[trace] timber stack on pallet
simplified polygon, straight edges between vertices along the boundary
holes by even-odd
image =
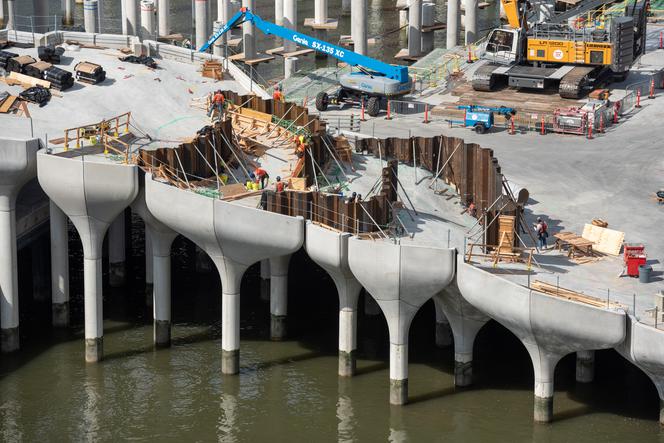
[[[101,82],[105,80],[106,76],[106,72],[103,70],[102,66],[91,62],[84,61],[77,64],[74,69],[75,71],[76,80],[91,84],[96,84]]]
[[[530,289],[549,295],[564,298],[569,300],[586,304],[601,308],[610,308],[627,309],[627,307],[621,303],[613,302],[594,297],[568,289],[557,286],[537,280],[530,284]]]
[[[218,81],[223,80],[223,68],[221,62],[214,61],[210,60],[206,60],[203,65],[201,73],[203,77],[210,78]]]

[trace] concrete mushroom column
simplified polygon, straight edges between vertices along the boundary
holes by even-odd
[[[534,421],[539,422],[550,422],[553,417],[554,371],[559,360],[567,354],[588,349],[604,349],[616,347],[625,340],[626,324],[624,311],[599,308],[593,306],[539,293],[478,268],[463,261],[463,257],[459,255],[457,269],[457,283],[463,298],[479,310],[485,313],[506,327],[519,338],[530,355],[535,373],[534,400]]]
[[[215,264],[220,275],[222,286],[222,374],[235,374],[239,373],[240,325],[240,285],[243,274],[249,266],[258,261],[271,257],[281,256],[295,252],[302,245],[304,234],[303,219],[299,217],[291,217],[256,209],[203,196],[188,190],[178,188],[152,180],[150,175],[146,173],[146,203],[152,215],[173,230],[186,236],[207,253]]]
[[[264,301],[270,301],[270,263],[269,259],[261,260],[260,267],[260,299]]]
[[[291,255],[269,258],[270,280],[270,302],[271,324],[271,340],[282,340],[286,337],[287,331],[287,327],[286,323],[287,319],[288,280],[288,271]]]
[[[114,163],[94,155],[86,156],[66,157],[41,151],[37,156],[39,182],[46,193],[70,219],[78,231],[83,245],[84,261],[85,358],[87,362],[97,362],[103,359],[103,310],[102,287],[102,246],[104,237],[110,225],[136,197],[138,190],[137,166]]]
[[[171,245],[178,234],[156,219],[149,210],[145,201],[145,186],[144,181],[137,196],[132,205],[132,209],[145,221],[146,239],[150,238],[150,246],[148,250],[146,241],[146,257],[151,256],[150,263],[151,267],[150,272],[152,281],[153,291],[149,296],[153,309],[153,335],[155,347],[170,347],[171,337]],[[148,268],[146,264],[146,280],[148,273]]]
[[[52,309],[52,324],[56,327],[69,327],[69,271],[68,236],[67,217],[57,205],[52,201],[50,201],[50,231],[51,253],[51,287]]]
[[[445,317],[449,322],[454,338],[455,364],[455,387],[465,387],[472,384],[472,368],[474,340],[480,329],[488,322],[489,318],[462,298],[455,280],[450,285],[434,297],[434,301],[440,305]]]
[[[359,295],[362,287],[351,271],[348,262],[348,241],[351,235],[330,230],[312,223],[308,222],[306,228],[306,240],[305,247],[309,256],[331,276],[337,289],[339,300],[339,361],[338,374],[345,377],[354,375],[356,367],[357,331],[357,307]]]
[[[16,9],[15,0],[7,0],[7,21],[6,25],[7,29],[15,29],[15,13]]]
[[[0,139],[0,351],[5,352],[12,352],[19,349],[19,324],[17,262],[16,216],[15,212],[16,198],[22,186],[35,176],[36,170],[35,154],[39,148],[39,139],[17,140]]]
[[[387,241],[367,241],[354,237],[349,240],[349,265],[352,272],[358,280],[376,300],[387,320],[390,337],[390,403],[398,405],[408,403],[408,337],[410,325],[416,313],[422,305],[451,282],[455,271],[455,250],[420,246],[409,244],[394,244]]]

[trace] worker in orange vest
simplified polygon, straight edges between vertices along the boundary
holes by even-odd
[[[213,96],[211,105],[208,113],[208,117],[212,116],[215,109],[218,111],[219,115],[223,118],[225,105],[225,97],[221,91],[222,90],[217,90]]]
[[[253,174],[255,178],[257,183],[261,183],[260,184],[261,189],[264,189],[269,178],[269,173],[268,175],[267,171],[262,168],[258,167],[259,168],[256,168]]]
[[[284,190],[285,185],[284,184],[281,180],[281,178],[282,177],[278,176],[276,178],[276,185],[275,183],[276,192],[283,192]]]
[[[282,101],[283,97],[281,90],[281,87],[278,85],[277,85],[274,87],[273,98],[274,101]]]

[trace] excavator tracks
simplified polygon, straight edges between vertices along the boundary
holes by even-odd
[[[496,77],[493,73],[500,65],[493,64],[489,63],[482,66],[477,69],[474,73],[472,79],[472,86],[474,90],[479,91],[485,91],[489,92],[494,90],[497,82]]]
[[[560,80],[559,89],[559,94],[562,98],[577,99],[581,98],[584,95],[584,91],[590,80],[587,76],[596,69],[592,67],[576,66]]]

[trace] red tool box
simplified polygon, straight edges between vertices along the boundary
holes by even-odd
[[[639,277],[639,266],[646,264],[646,259],[645,246],[642,244],[624,244],[624,260],[627,270],[627,275],[634,277]]]

